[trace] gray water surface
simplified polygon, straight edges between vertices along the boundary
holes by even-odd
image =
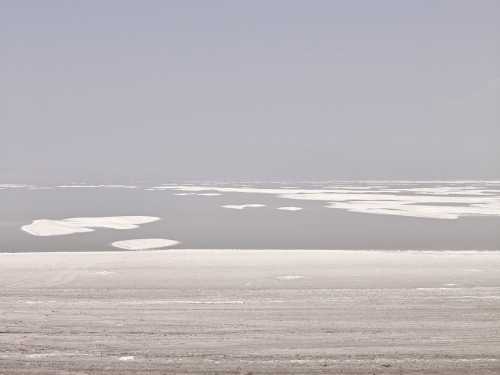
[[[0,190],[0,252],[78,251],[98,251],[117,250],[109,244],[115,241],[139,238],[166,238],[181,241],[177,248],[202,249],[212,248],[229,249],[356,249],[495,250],[500,249],[500,216],[463,217],[455,220],[447,220],[349,212],[341,209],[326,208],[324,201],[290,200],[267,194],[224,193],[220,196],[176,195],[174,190],[152,191],[139,187],[135,189],[107,188],[55,188],[39,190],[20,188]],[[61,236],[41,237],[33,236],[21,230],[22,225],[30,224],[35,219],[62,219],[71,217],[124,216],[130,215],[156,216],[162,220],[130,230],[118,230],[97,228],[94,232]],[[264,203],[267,207],[239,210],[234,210],[220,207],[224,204]],[[302,206],[302,211],[290,212],[275,209],[284,206]]]

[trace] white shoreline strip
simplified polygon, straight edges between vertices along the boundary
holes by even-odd
[[[174,246],[178,245],[181,242],[175,240],[155,238],[148,239],[136,239],[128,240],[116,241],[111,244],[114,247],[129,250],[142,250],[157,249]]]
[[[430,252],[416,251],[301,250],[189,250],[171,249],[167,250],[87,252],[0,253],[0,285],[6,288],[45,288],[53,286],[132,289],[145,287],[158,288],[222,288],[230,286],[241,289],[251,280],[251,287],[267,288],[276,286],[276,282],[289,281],[290,287],[301,285],[313,288],[350,289],[363,288],[373,289],[394,288],[412,289],[419,288],[442,288],[446,284],[454,283],[466,289],[500,287],[500,251],[434,251]],[[95,273],[104,270],[113,274],[105,279]],[[472,273],[464,271],[471,268],[481,271]],[[450,293],[457,289],[452,287],[445,290]],[[498,295],[489,291],[488,296]]]

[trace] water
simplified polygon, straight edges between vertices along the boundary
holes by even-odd
[[[222,192],[219,196],[177,195],[182,190],[148,190],[155,185],[143,185],[136,188],[103,187],[89,188],[64,188],[52,186],[47,189],[40,189],[27,186],[0,189],[0,252],[74,251],[101,251],[118,250],[111,246],[111,242],[140,238],[164,238],[180,241],[174,248],[205,249],[211,248],[226,249],[353,249],[500,250],[500,215],[467,216],[452,220],[357,212],[351,212],[341,208],[327,208],[328,201],[287,199],[278,195],[252,192]],[[344,188],[366,194],[380,194],[383,190],[394,196],[450,197],[481,199],[485,197],[496,201],[500,194],[499,183],[468,182],[452,183],[370,182],[293,183],[293,188],[308,189],[333,189]],[[24,232],[20,228],[36,219],[61,219],[74,217],[124,216],[139,215],[160,217],[160,221],[142,225],[138,229],[118,230],[97,228],[94,232],[61,236],[37,237]],[[433,202],[432,206],[438,210],[450,207],[470,207],[467,203]],[[287,189],[291,183],[267,184],[247,184],[255,188]],[[237,205],[246,203],[261,204],[266,206],[240,210],[223,208],[222,205]],[[301,207],[302,211],[283,211],[276,208],[285,206]],[[213,183],[209,186],[240,186],[236,184],[224,185]],[[397,189],[418,189],[403,192]],[[494,213],[497,206],[492,205]]]

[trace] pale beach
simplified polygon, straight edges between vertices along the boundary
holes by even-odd
[[[0,253],[0,270],[2,331],[0,335],[0,373],[11,374],[172,374],[177,373],[278,374],[401,374],[497,374],[500,370],[500,272],[500,252],[413,251],[215,250],[167,250],[163,251],[63,253]]]

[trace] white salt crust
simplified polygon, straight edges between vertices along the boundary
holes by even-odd
[[[240,210],[242,210],[248,208],[256,208],[265,207],[265,205],[263,204],[243,204],[241,205],[224,205],[221,207],[226,208]]]
[[[118,216],[116,217],[93,217],[69,218],[60,220],[44,219],[35,220],[29,225],[22,226],[22,230],[34,236],[52,236],[67,235],[77,233],[93,232],[95,228],[105,228],[121,230],[132,229],[138,228],[139,225],[154,222],[161,219],[157,217],[143,216]]]
[[[173,190],[185,192],[198,193],[206,191],[224,193],[269,194],[285,199],[325,201],[326,207],[346,210],[352,212],[404,216],[420,218],[447,219],[456,219],[467,216],[500,216],[500,195],[497,190],[489,188],[498,182],[493,181],[481,182],[470,182],[474,185],[466,186],[456,186],[462,182],[458,181],[452,186],[410,187],[403,187],[387,188],[383,186],[367,186],[362,189],[355,186],[345,186],[328,189],[308,189],[274,188],[198,186],[160,186],[151,188],[157,190]],[[262,207],[262,205],[226,205],[222,207],[240,210],[249,207]],[[411,183],[401,181],[397,183]]]

